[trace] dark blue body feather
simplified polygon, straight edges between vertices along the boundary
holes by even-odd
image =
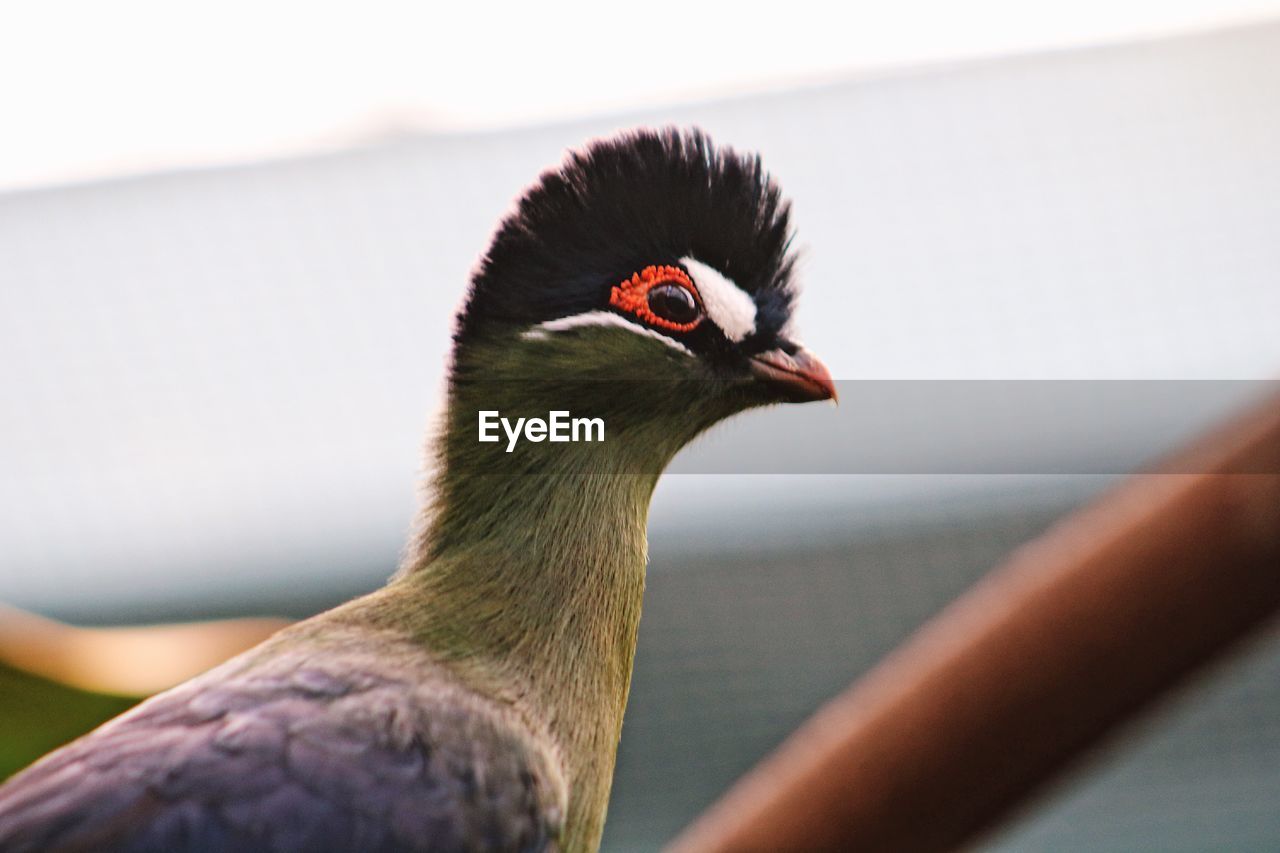
[[[54,754],[0,787],[0,849],[9,853],[69,851],[363,851],[554,850],[560,823],[543,765],[527,742],[473,707],[461,707],[452,693],[368,671],[368,662],[326,659],[318,665],[293,652],[256,666],[215,674],[161,695]]]

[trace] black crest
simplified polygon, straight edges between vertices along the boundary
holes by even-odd
[[[688,255],[716,268],[756,298],[759,326],[777,332],[790,314],[792,298],[789,205],[755,156],[739,154],[729,148],[717,148],[701,130],[634,131],[596,142],[570,155],[560,168],[546,172],[522,197],[513,213],[501,223],[474,276],[470,295],[459,319],[456,338],[461,345],[489,323],[527,325],[605,307],[611,286],[650,264],[673,264]]]

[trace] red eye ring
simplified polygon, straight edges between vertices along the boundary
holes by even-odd
[[[688,332],[697,327],[703,319],[701,299],[692,281],[686,272],[678,267],[664,265],[647,267],[612,288],[610,298],[610,305],[632,314],[650,325],[675,332]],[[650,289],[663,284],[674,284],[690,292],[699,309],[699,316],[689,323],[677,323],[658,316],[650,309],[647,296]]]

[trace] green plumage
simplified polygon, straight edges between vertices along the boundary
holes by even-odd
[[[761,401],[749,384],[720,382],[697,363],[652,339],[611,328],[586,328],[541,340],[525,340],[512,333],[458,353],[442,444],[437,448],[437,473],[416,552],[390,588],[341,612],[402,629],[478,693],[510,706],[560,768],[567,796],[564,843],[567,850],[594,849],[601,836],[632,668],[644,589],[647,508],[660,471],[689,439],[730,412]],[[476,442],[476,411],[482,407],[521,417],[561,409],[605,419],[605,440],[597,444],[519,444],[511,454],[501,446]],[[693,391],[706,404],[693,411],[685,402]]]

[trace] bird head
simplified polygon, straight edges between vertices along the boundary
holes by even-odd
[[[663,459],[714,422],[755,405],[835,399],[836,392],[828,370],[793,338],[790,321],[796,292],[789,205],[756,157],[717,147],[700,131],[636,131],[593,143],[538,179],[499,227],[474,274],[470,294],[458,318],[450,386],[454,407],[466,397],[466,420],[474,407],[546,412],[548,407],[605,418],[613,435],[662,436]]]

